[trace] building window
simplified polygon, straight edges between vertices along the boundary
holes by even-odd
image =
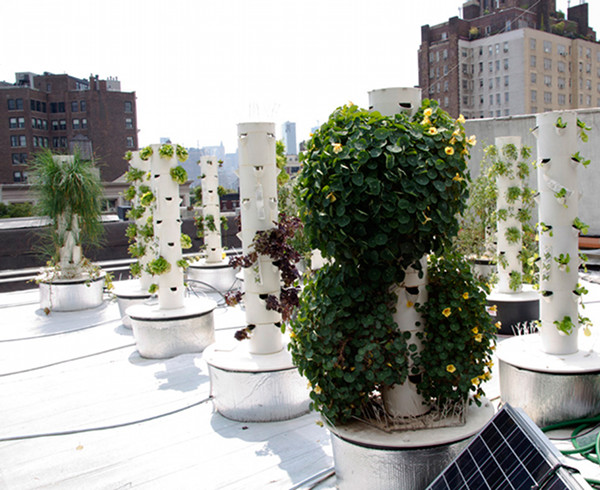
[[[9,127],[10,129],[14,129],[18,128],[18,119],[15,117],[11,117],[13,118],[9,118]]]
[[[22,135],[13,135],[10,137],[11,147],[25,147],[26,145],[26,136]]]
[[[500,88],[500,77],[496,77],[495,79],[496,83],[495,85],[497,90],[498,89]]]
[[[449,50],[445,49],[443,51],[443,60],[447,60],[448,58],[448,51]]]
[[[548,87],[551,87],[552,85],[552,77],[547,75],[544,75],[544,85]]]
[[[13,174],[13,180],[15,183],[19,183],[24,181],[23,179],[23,175],[21,171],[14,171]]]
[[[592,96],[588,95],[586,97],[586,104],[588,107],[591,106],[591,97]]]
[[[446,40],[448,37],[447,32],[442,32],[441,34],[441,38],[442,40]]]
[[[507,70],[509,69],[509,59],[507,58],[505,59],[504,60],[504,69]]]
[[[500,50],[500,46],[497,42],[495,45],[495,53],[498,54],[499,54]]]
[[[558,94],[558,104],[562,106],[565,105],[566,101],[566,98],[564,94]]]
[[[503,102],[508,103],[509,101],[509,92],[505,92],[505,101]]]
[[[132,102],[128,101],[125,101],[124,106],[124,112],[127,113],[131,113],[133,107]]]
[[[537,91],[535,90],[531,90],[531,102],[536,102],[537,100]]]
[[[23,108],[23,100],[22,98],[19,98],[15,99],[9,99],[7,100],[8,110],[22,110]]]
[[[508,53],[509,51],[509,45],[508,41],[505,41],[503,45],[503,49],[504,53]]]
[[[543,41],[543,47],[544,53],[551,53],[552,51],[552,42],[550,41]]]
[[[82,100],[81,102],[80,100],[80,110],[81,112],[85,112],[86,110],[86,101]]]
[[[58,120],[52,120],[51,123],[51,127],[53,131],[57,131],[59,127],[59,123]]]
[[[544,92],[544,103],[547,104],[551,104],[552,102],[552,93],[550,92]]]
[[[79,106],[78,102],[76,101],[72,101],[71,104],[71,111],[74,112],[78,112]]]
[[[535,55],[531,55],[530,58],[530,67],[536,67],[536,57]]]
[[[591,73],[591,65],[590,63],[586,63],[586,73]]]
[[[446,75],[448,74],[448,67],[449,66],[445,65],[443,67],[443,74]],[[129,112],[131,112],[130,110]]]
[[[447,107],[449,106],[449,97],[445,96],[444,99],[444,106]]]
[[[591,50],[590,48],[586,48],[586,58],[590,59],[591,57]]]
[[[483,71],[483,62],[479,62],[479,73],[482,73]]]
[[[433,52],[429,52],[429,61],[431,64],[434,60],[434,54]]]
[[[558,72],[564,73],[566,68],[566,66],[564,62],[560,61],[558,61],[557,66]]]
[[[490,94],[489,97],[489,105],[493,105],[494,101],[493,94]]]
[[[58,148],[60,143],[60,138],[58,137],[53,137],[52,144],[52,145],[54,148]]]
[[[72,122],[72,127],[75,131],[76,130],[80,129],[80,120],[78,119],[73,119]]]
[[[464,74],[468,74],[468,65],[465,63],[463,63],[462,66],[462,73]]]
[[[67,138],[65,137],[60,137],[60,141],[61,147],[66,148],[67,146]]]
[[[558,88],[560,89],[564,89],[565,87],[566,82],[565,78],[561,77],[558,77],[557,84]]]
[[[134,146],[134,138],[130,136],[129,135],[126,139],[126,146],[129,148],[133,148]]]
[[[493,78],[490,78],[489,81],[488,87],[491,91],[493,88]]]
[[[126,118],[125,121],[125,128],[128,129],[133,129],[133,122],[132,118]],[[447,91],[448,82],[446,80],[445,85],[445,91]]]
[[[504,79],[504,86],[507,87],[509,86],[509,76],[505,76]]]
[[[15,165],[19,165],[26,164],[27,162],[27,154],[25,153],[13,153],[12,156],[12,164]]]
[[[483,88],[484,84],[484,81],[481,77],[479,80],[479,87],[482,88]]]
[[[491,27],[492,26],[488,25],[486,26],[485,27],[485,35],[488,36],[491,34]]]
[[[544,69],[547,70],[551,70],[552,68],[552,60],[548,58],[544,58]]]
[[[449,86],[449,85],[448,81],[444,81],[444,92],[448,92]],[[131,127],[127,126],[127,119],[126,121],[126,128],[129,129],[133,129],[133,125],[131,121],[130,119]]]
[[[467,57],[468,55],[468,53],[466,49],[462,49],[461,51],[462,57]]]
[[[493,55],[493,49],[492,45],[489,45],[488,48],[488,55],[491,56]]]
[[[493,73],[493,63],[491,60],[489,63],[488,61],[488,66],[490,74],[492,71]]]
[[[530,49],[536,49],[536,39],[532,38],[530,40]]]
[[[566,52],[567,53],[565,45],[559,44],[557,46],[557,53],[562,56],[566,56]]]
[[[433,79],[435,75],[435,71],[433,67],[430,68],[429,78],[432,79]]]
[[[66,120],[60,120],[59,123],[59,129],[62,130],[66,130]]]
[[[499,71],[500,69],[500,60],[496,60],[495,63],[495,67],[496,71]]]
[[[537,74],[535,72],[531,72],[530,75],[530,79],[531,83],[536,83],[537,81]]]
[[[586,82],[586,88],[587,90],[591,90],[592,88],[591,80],[589,79],[587,79]]]

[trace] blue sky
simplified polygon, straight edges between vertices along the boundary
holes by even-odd
[[[124,91],[137,91],[139,145],[156,143],[162,135],[186,146],[225,144],[228,153],[236,150],[236,123],[252,121],[271,121],[276,123],[279,138],[282,123],[287,120],[296,122],[298,142],[307,137],[311,127],[323,122],[336,107],[350,101],[366,107],[368,90],[396,86],[413,86],[417,84],[417,50],[420,43],[420,27],[424,24],[434,25],[458,14],[462,0],[210,0],[42,0],[0,1],[0,15],[5,21],[0,37],[3,53],[0,59],[0,80],[14,82],[14,73],[21,71],[64,73],[84,78],[92,73],[104,78],[118,76]],[[590,0],[590,24],[600,31],[600,7]],[[557,0],[557,7],[566,12],[567,0]]]

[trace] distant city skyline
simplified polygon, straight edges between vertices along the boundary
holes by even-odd
[[[286,121],[296,121],[297,143],[309,138],[310,129],[323,123],[334,109],[350,101],[364,107],[368,105],[368,90],[395,86],[415,86],[418,82],[417,54],[422,24],[436,25],[458,15],[463,0],[374,0],[370,2],[341,0],[290,2],[279,0],[224,0],[220,2],[184,0],[133,2],[109,0],[99,3],[86,0],[21,0],[17,2],[2,2],[0,12],[7,21],[0,33],[0,42],[8,47],[0,60],[0,80],[14,83],[15,72],[55,73],[84,78],[97,74],[103,79],[117,77],[124,92],[136,91],[140,146],[156,143],[167,134],[173,142],[189,147],[224,145],[227,153],[235,152],[237,145],[237,123],[252,121],[275,122],[279,140],[281,125]],[[590,25],[600,29],[600,4],[590,1]],[[568,0],[557,0],[557,8],[566,12]]]

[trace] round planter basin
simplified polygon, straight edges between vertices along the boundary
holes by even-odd
[[[392,490],[401,489],[420,490],[425,489],[464,448],[472,437],[481,430],[494,414],[494,409],[491,403],[485,400],[479,408],[474,405],[468,406],[465,426],[386,432],[362,422],[353,422],[343,426],[327,426],[331,433],[337,488],[344,490],[353,489],[360,490],[371,488],[381,490]]]
[[[213,300],[202,298],[186,298],[184,307],[173,309],[160,309],[158,304],[153,305],[139,304],[129,307],[126,311],[126,315],[130,316],[132,328],[138,351],[142,357],[158,359],[170,358],[185,353],[199,353],[214,342],[214,310],[217,304]]]
[[[228,259],[217,263],[206,263],[205,258],[190,265],[187,271],[187,279],[194,280],[207,285],[220,292],[229,291],[234,285],[236,281],[236,270],[230,266]]]
[[[113,283],[113,288],[112,292],[116,296],[122,320],[122,325],[129,329],[132,329],[130,317],[126,313],[126,311],[129,307],[134,305],[148,303],[152,296],[147,291],[142,289],[138,280],[132,280],[128,281],[121,281]]]
[[[248,351],[247,341],[233,347],[212,345],[204,353],[204,360],[208,363],[214,405],[217,411],[225,417],[235,421],[252,422],[271,422],[292,419],[308,412],[310,401],[307,380],[301,376],[291,360],[291,355],[285,346],[281,351],[271,354],[253,354]]]
[[[55,280],[51,282],[43,282],[39,284],[40,298],[40,307],[43,309],[48,309],[52,311],[74,311],[95,308],[101,305],[103,301],[103,297],[105,278],[103,273],[95,279],[81,279]]]

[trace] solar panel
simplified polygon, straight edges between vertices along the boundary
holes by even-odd
[[[522,410],[505,404],[492,419],[472,440],[468,445],[453,461],[429,486],[427,490],[495,489],[536,490],[573,490],[590,488],[581,477],[572,473],[577,470],[565,466],[561,455],[548,439]]]

